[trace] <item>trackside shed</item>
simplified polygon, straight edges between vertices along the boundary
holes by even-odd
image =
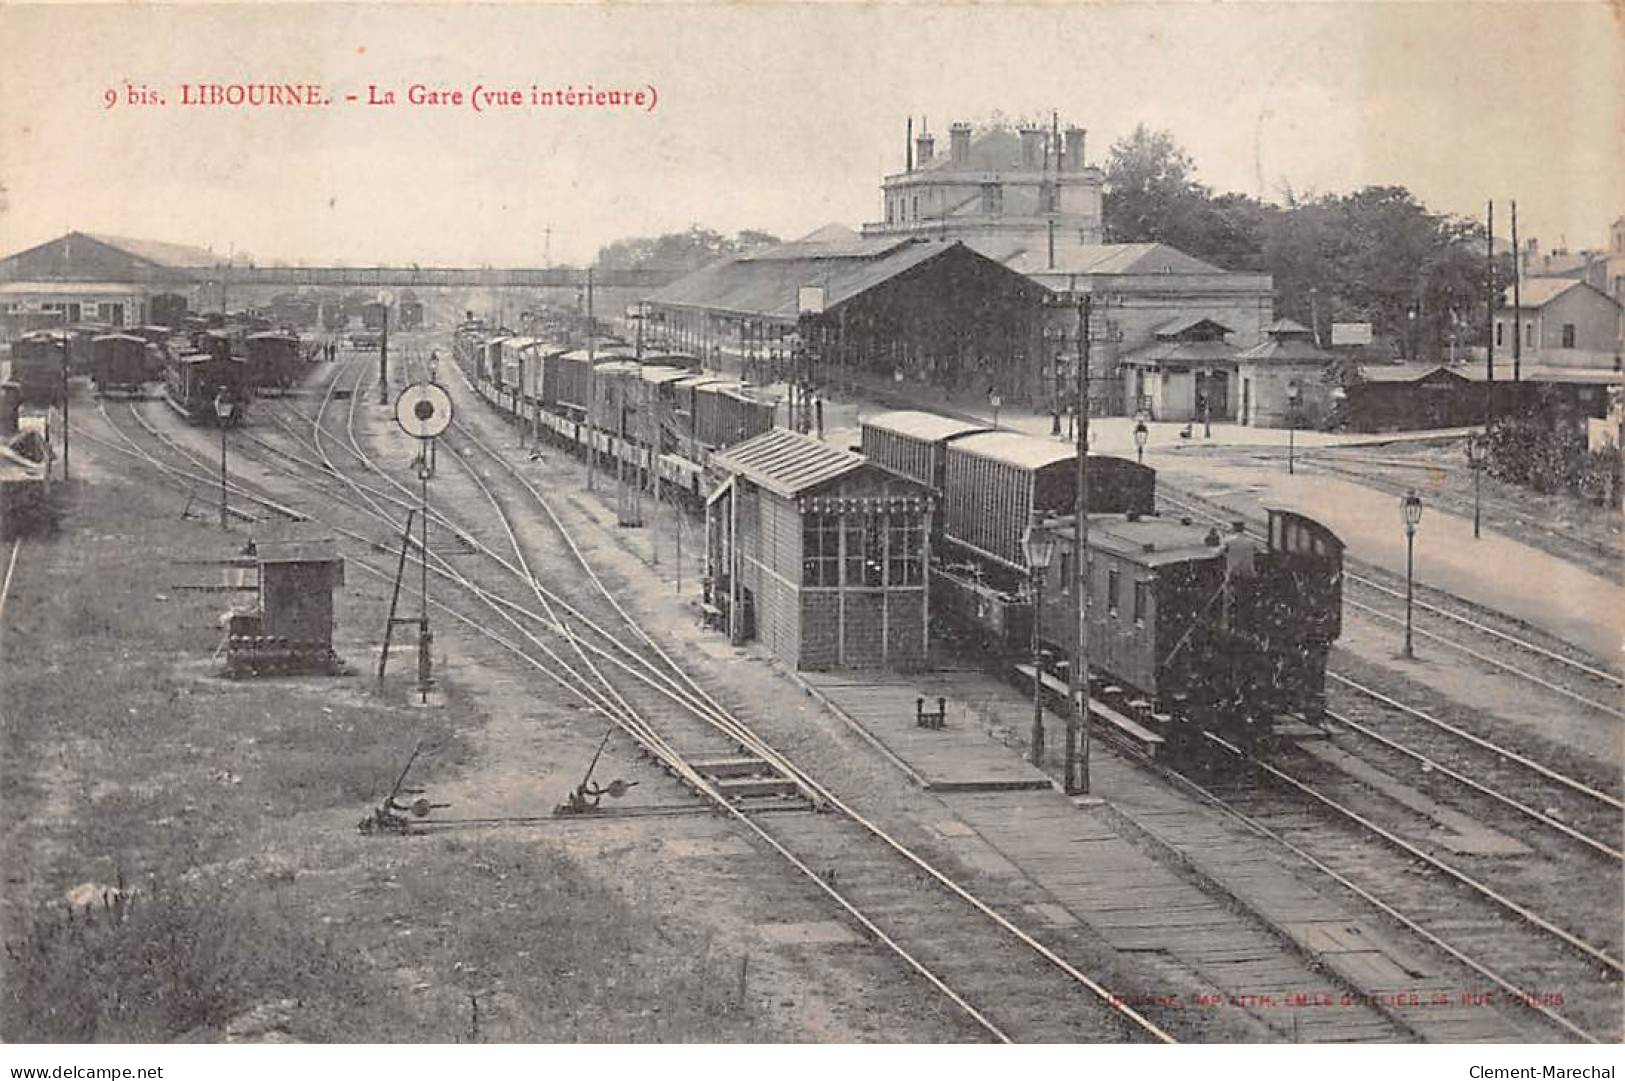
[[[707,503],[707,609],[738,641],[758,637],[781,661],[799,669],[824,670],[843,667],[920,668],[927,657],[929,536],[935,499],[926,486],[883,470],[859,455],[784,429],[773,429],[714,455],[711,463],[726,475]]]

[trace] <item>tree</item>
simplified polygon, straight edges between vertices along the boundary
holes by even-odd
[[[744,230],[731,239],[713,230],[694,224],[687,231],[652,237],[623,238],[601,248],[594,264],[603,269],[640,269],[683,273],[700,268],[722,256],[781,242],[775,235],[758,230]]]
[[[1180,219],[1189,216],[1211,193],[1196,181],[1194,162],[1166,131],[1151,131],[1141,124],[1128,136],[1117,141],[1110,150],[1106,167],[1103,209],[1107,240],[1118,243],[1153,242],[1175,243],[1171,235],[1180,232]]]

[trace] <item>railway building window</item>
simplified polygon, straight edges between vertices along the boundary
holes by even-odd
[[[1053,182],[1044,182],[1040,188],[1040,200],[1041,210],[1046,213],[1055,213],[1059,211],[1058,188]]]
[[[888,584],[892,586],[917,586],[923,581],[923,527],[919,519],[912,516],[895,516],[888,519]]]
[[[1120,589],[1120,571],[1114,568],[1108,571],[1107,596],[1109,614],[1115,617],[1118,613]]]
[[[863,542],[863,571],[862,584],[867,587],[880,587],[884,585],[885,562],[885,518],[880,516],[864,517]]]
[[[986,183],[981,186],[981,206],[983,214],[998,214],[1002,212],[1002,185],[995,183]]]
[[[1562,325],[1562,348],[1574,348],[1576,338],[1575,329],[1575,325],[1571,323],[1566,323]]]
[[[838,585],[839,559],[839,519],[833,515],[809,514],[803,519],[803,584],[807,586],[834,586]]]
[[[844,583],[848,585],[858,585],[864,581],[864,555],[865,551],[864,532],[864,519],[855,516],[844,519],[844,548],[845,556]]]
[[[1150,588],[1150,583],[1137,580],[1134,584],[1133,613],[1134,621],[1138,624],[1144,624],[1148,608]]]
[[[1498,321],[1495,328],[1495,342],[1498,347],[1504,345],[1504,335],[1505,323]]]
[[[1525,322],[1525,335],[1524,344],[1527,346],[1534,346],[1534,324],[1531,322]]]

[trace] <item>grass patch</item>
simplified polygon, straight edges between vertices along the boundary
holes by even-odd
[[[360,992],[356,958],[314,938],[297,917],[264,892],[235,893],[217,884],[164,887],[155,879],[142,890],[81,909],[65,908],[39,913],[21,939],[6,942],[6,989],[0,1014],[0,1032],[8,1042],[161,1042],[222,1031],[230,1020],[257,1003],[288,998],[300,1004],[302,1018],[315,1018]]]
[[[272,1006],[292,1038],[316,1041],[711,1041],[783,1039],[747,1007],[750,971],[741,984],[741,957],[660,908],[640,886],[619,887],[614,867],[572,862],[543,829],[504,839],[475,835],[365,839],[353,825],[383,797],[419,740],[436,748],[413,766],[412,783],[430,785],[469,766],[481,716],[449,685],[442,710],[406,709],[400,692],[377,696],[366,677],[231,682],[215,676],[220,614],[233,595],[179,591],[176,583],[218,580],[212,569],[179,561],[230,557],[247,537],[178,517],[178,501],[115,476],[93,486],[75,482],[59,534],[27,545],[0,634],[0,776],[12,825],[0,843],[6,886],[0,905],[0,1037],[10,1041],[136,1042],[221,1038],[231,1020]],[[136,888],[132,905],[68,914],[64,896],[78,882],[119,882],[123,873]],[[380,626],[384,600],[353,583],[342,600],[340,630]]]

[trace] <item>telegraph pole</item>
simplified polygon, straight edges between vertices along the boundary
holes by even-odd
[[[389,401],[388,392],[388,341],[389,319],[389,305],[380,297],[379,302],[382,313],[382,325],[380,343],[379,389],[379,405],[387,405]]]
[[[69,401],[70,391],[68,357],[65,348],[62,353],[62,415],[63,481],[69,480]]]
[[[594,416],[596,409],[594,322],[593,311],[593,273],[591,265],[587,268],[586,291],[587,306],[588,398],[586,405],[588,442],[587,452],[587,487],[589,491],[594,490],[596,456]]]
[[[1494,240],[1493,236],[1494,222],[1493,199],[1487,204],[1487,275],[1486,279],[1487,299],[1486,401],[1485,410],[1485,430],[1487,436],[1494,418],[1494,365],[1495,343],[1494,335],[1495,323],[1494,316],[1496,296],[1495,277]]]
[[[1088,627],[1088,592],[1093,586],[1092,575],[1086,568],[1089,529],[1087,453],[1088,443],[1092,294],[1085,293],[1078,303],[1079,341],[1076,388],[1077,407],[1073,567],[1073,584],[1077,607],[1076,650],[1074,661],[1069,667],[1069,690],[1071,709],[1066,737],[1064,791],[1068,794],[1088,794],[1090,789],[1090,761]]]

